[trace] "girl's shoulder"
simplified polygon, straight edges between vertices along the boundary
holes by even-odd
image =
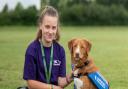
[[[63,46],[59,43],[55,41],[54,40],[53,45],[58,48],[63,48]]]
[[[34,40],[30,43],[29,43],[28,47],[33,48],[34,48],[38,47],[40,43],[39,42],[38,40]]]
[[[39,41],[37,40],[35,40],[30,43],[29,44],[26,50],[26,53],[31,55],[35,54],[35,52],[39,49],[40,45]]]
[[[54,44],[54,48],[59,51],[63,51],[64,52],[65,51],[63,46],[59,43],[55,41]]]

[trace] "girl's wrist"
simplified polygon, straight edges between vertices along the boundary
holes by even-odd
[[[51,83],[49,86],[49,89],[53,89],[53,85]]]

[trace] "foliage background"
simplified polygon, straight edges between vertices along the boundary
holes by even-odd
[[[46,4],[54,6],[58,11],[59,11],[60,15],[61,24],[64,25],[101,25],[128,25],[128,8],[127,3],[128,5],[128,0],[40,0],[42,1],[41,6],[43,9]],[[37,19],[40,13],[39,13],[40,11],[35,8],[37,7],[33,6],[28,7],[30,8],[24,9],[21,3],[18,3],[14,10],[9,11],[8,8],[8,6],[6,4],[3,10],[0,14],[0,25],[36,25],[37,23]]]

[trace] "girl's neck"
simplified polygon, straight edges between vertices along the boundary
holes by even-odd
[[[42,42],[44,47],[51,47],[52,43],[53,42],[47,42],[43,39],[41,39]]]

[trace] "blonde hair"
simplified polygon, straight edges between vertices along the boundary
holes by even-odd
[[[45,15],[56,17],[58,18],[57,31],[56,36],[54,40],[57,41],[59,41],[60,37],[59,26],[59,16],[58,12],[54,7],[50,6],[45,6],[45,7],[41,13],[38,19],[38,25],[39,27],[42,23]],[[42,31],[40,28],[37,32],[36,40],[38,40],[42,38]]]

